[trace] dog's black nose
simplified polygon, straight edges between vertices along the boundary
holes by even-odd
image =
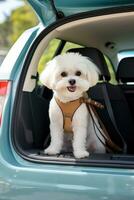
[[[69,81],[70,85],[74,85],[76,82],[76,80],[74,79],[70,79]]]

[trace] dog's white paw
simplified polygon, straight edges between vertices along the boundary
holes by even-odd
[[[89,152],[85,150],[86,151],[75,151],[74,154],[75,158],[81,158],[88,157],[89,156]]]
[[[43,151],[45,152],[43,153],[50,155],[55,155],[60,153],[60,151],[53,147],[49,147]]]

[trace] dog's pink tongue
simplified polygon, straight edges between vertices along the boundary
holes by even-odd
[[[75,92],[76,88],[76,86],[68,86],[67,89],[71,92]]]

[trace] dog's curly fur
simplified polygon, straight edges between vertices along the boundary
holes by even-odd
[[[96,65],[92,61],[78,53],[64,53],[66,54],[56,56],[54,59],[49,62],[44,70],[40,76],[40,81],[46,86],[54,91],[54,95],[50,103],[49,111],[50,123],[50,128],[51,142],[49,147],[45,151],[46,154],[53,155],[60,153],[63,147],[67,146],[68,140],[72,141],[73,152],[75,157],[78,158],[88,157],[90,152],[101,153],[105,153],[105,148],[99,140],[96,135],[94,131],[93,123],[87,109],[86,104],[82,103],[75,113],[73,117],[72,122],[73,135],[71,139],[64,140],[70,134],[64,134],[63,125],[63,118],[61,110],[55,101],[55,97],[59,99],[60,101],[65,103],[71,101],[75,100],[83,96],[83,93],[87,91],[91,87],[95,85],[98,81],[99,71]],[[103,142],[105,142],[97,129],[96,132]],[[73,85],[71,85],[70,80],[74,81]],[[97,120],[95,118],[96,122],[97,124]]]

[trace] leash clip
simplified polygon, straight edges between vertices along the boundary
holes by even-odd
[[[84,103],[91,105],[90,104],[98,108],[103,109],[104,109],[104,105],[99,102],[96,101],[91,99],[92,98],[83,97],[82,99],[81,97],[81,102]]]

